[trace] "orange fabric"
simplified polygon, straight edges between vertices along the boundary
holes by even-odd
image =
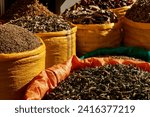
[[[27,88],[24,98],[24,99],[29,100],[38,100],[42,99],[46,92],[51,91],[55,86],[56,88],[57,84],[66,78],[67,78],[71,71],[75,70],[76,69],[87,67],[91,67],[100,66],[108,64],[132,64],[137,66],[138,67],[142,68],[142,69],[150,72],[150,65],[148,62],[140,61],[129,60],[119,59],[109,58],[111,57],[98,58],[94,57],[81,60],[75,56],[74,56],[70,58],[66,63],[55,65],[49,68],[44,71],[43,71],[37,76],[32,80]]]

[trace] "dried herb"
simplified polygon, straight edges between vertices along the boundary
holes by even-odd
[[[98,57],[104,57],[102,58],[107,57],[108,57],[116,59],[128,59],[133,60],[144,61],[144,60],[137,58],[127,56],[115,55],[113,56],[107,55],[103,56],[95,56]]]
[[[128,6],[132,4],[134,0],[81,0],[81,1],[77,3],[70,8],[65,11],[62,15],[68,20],[76,24],[101,24],[108,23],[117,22],[117,18],[115,14],[110,11],[105,11],[105,10],[119,8],[124,6]],[[102,8],[103,10],[101,10]]]
[[[136,22],[149,23],[150,23],[150,1],[148,0],[137,0],[133,6],[128,10],[127,11],[125,16],[129,19],[130,19]]]
[[[9,24],[3,24],[5,25],[0,25],[0,53],[15,53],[22,52],[35,49],[36,48],[40,46],[41,44],[41,43],[37,37],[36,37],[30,32],[18,26],[13,25]]]
[[[128,6],[132,4],[133,2],[133,0],[81,0],[81,3],[80,4],[85,6],[88,5],[96,5],[100,7],[98,8],[106,9],[113,8],[117,8],[125,6]]]
[[[82,6],[78,7],[78,8],[74,10],[70,9],[66,10],[62,15],[64,18],[70,21],[75,24],[100,24],[111,23],[115,23],[119,20],[117,20],[117,16],[112,12],[108,10],[102,10],[94,6],[89,6],[87,7]]]
[[[12,20],[9,22],[8,23],[17,25],[27,29],[32,32],[34,33],[45,32],[54,32],[66,30],[70,30],[71,28],[71,24],[63,19],[61,16],[51,16],[40,15],[36,16],[28,16],[19,18],[15,20]]]
[[[90,68],[86,68],[74,71],[69,77],[60,83],[59,82],[58,86],[49,93],[45,95],[44,99],[50,100],[51,99],[56,100],[60,99],[61,100],[119,100],[149,100],[150,98],[150,73],[146,71],[141,70],[141,69],[131,65],[126,65],[118,64],[116,65],[105,65],[100,67]]]
[[[28,15],[32,16],[39,15],[43,14],[47,16],[51,15],[55,15],[53,13],[49,11],[46,7],[39,3],[39,0],[16,0],[6,12],[2,17],[2,19],[7,20],[5,21],[9,21],[12,20],[17,19],[23,16],[30,16]]]

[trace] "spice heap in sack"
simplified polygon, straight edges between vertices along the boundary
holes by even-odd
[[[124,45],[128,46],[137,47],[141,47],[145,49],[150,50],[150,44],[149,46],[150,40],[150,9],[150,1],[148,0],[137,0],[131,8],[127,11],[125,16],[122,20],[124,32]]]
[[[26,30],[25,30],[22,28],[14,25],[8,24],[4,24],[6,25],[0,25],[0,53],[14,53],[27,51],[32,50],[38,47],[42,44],[36,36],[35,36],[31,33]]]
[[[99,24],[112,23],[116,23],[118,21],[117,18],[117,17],[113,12],[99,9],[99,8],[91,6],[86,7],[82,6],[81,6],[76,9],[71,10],[67,10],[61,15],[63,16],[68,20],[75,24]]]
[[[20,99],[23,94],[26,85],[37,75],[43,70],[45,69],[45,46],[41,39],[37,37],[27,30],[18,26],[10,24],[3,24],[5,25],[0,25],[0,73],[0,99],[6,99],[4,100],[11,99]]]
[[[46,68],[47,68],[55,64],[61,63],[68,60],[72,55],[76,55],[76,35],[77,27],[73,25],[69,22],[64,20],[61,16],[54,15],[50,16],[40,15],[36,15],[38,16],[26,16],[19,18],[15,20],[12,20],[9,22],[8,23],[17,25],[27,29],[38,36],[39,37],[43,40],[46,46]]]
[[[12,20],[9,22],[8,23],[17,25],[27,29],[32,32],[35,33],[51,32],[54,32],[66,30],[70,30],[71,28],[71,24],[63,19],[61,16],[55,16],[57,15],[50,16],[46,16],[42,14],[43,15],[31,16],[26,16],[19,18],[15,20]]]
[[[116,47],[120,45],[121,39],[121,27],[120,22],[116,14],[109,10],[100,9],[99,7],[88,5],[90,6],[85,6],[79,5],[74,9],[73,7],[65,11],[62,15],[66,20],[68,20],[76,25],[77,25],[77,54],[78,56],[82,56],[87,53],[95,50],[99,48],[112,47]]]
[[[2,19],[6,20],[7,21],[8,21],[12,20],[17,19],[23,16],[27,16],[31,15],[32,16],[39,15],[43,14],[47,16],[51,15],[55,15],[53,13],[49,11],[46,7],[39,3],[39,0],[16,0],[6,12],[2,17]]]
[[[144,71],[132,65],[125,65],[121,64],[111,65],[108,64],[100,67],[90,68],[89,67],[77,70],[70,74],[69,77],[64,80],[58,84],[58,86],[49,93],[45,95],[46,96],[42,99],[55,100],[60,100],[58,99],[65,100],[71,100],[69,99],[78,100],[117,100],[115,99],[124,100],[149,100],[150,98],[150,73],[146,71]]]
[[[132,5],[131,9],[128,10],[125,16],[129,19],[135,22],[148,23],[150,23],[150,0],[137,0],[133,6]]]
[[[66,10],[63,14],[63,16],[70,20],[74,23],[83,24],[83,23],[73,21],[77,19],[77,18],[79,19],[85,17],[85,20],[100,20],[101,18],[102,22],[101,25],[106,19],[110,19],[107,17],[110,17],[111,20],[113,20],[113,18],[117,19],[114,16],[114,14],[108,11],[99,11],[99,14],[98,11],[94,14],[92,10],[109,9],[113,9],[115,14],[116,13],[119,16],[127,10],[129,8],[122,8],[122,7],[131,5],[132,3],[133,5],[133,0],[81,0],[81,1],[77,3],[69,9]],[[103,18],[102,17],[103,15],[106,15],[104,16],[108,18]],[[98,22],[94,22],[94,24],[96,23],[100,23],[100,21]],[[121,8],[123,9],[118,9],[118,10],[115,8]],[[109,21],[112,22],[113,22],[113,21]],[[104,13],[101,13],[102,12]],[[92,24],[92,21],[91,22]]]

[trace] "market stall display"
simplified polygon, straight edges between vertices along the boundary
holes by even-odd
[[[150,44],[150,0],[82,0],[66,10],[66,11],[59,16],[49,11],[47,7],[40,3],[42,1],[36,0],[16,0],[0,19],[0,89],[0,99],[14,99],[37,100],[150,100],[150,53],[149,51],[150,47],[149,42]]]
[[[22,90],[32,79],[34,77],[40,73],[41,71],[45,69],[45,46],[42,40],[33,35],[32,33],[20,27],[14,25],[8,24],[3,24],[5,25],[0,25],[0,67],[0,99],[19,99],[23,94],[22,95]]]

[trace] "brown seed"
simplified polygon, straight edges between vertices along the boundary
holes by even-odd
[[[12,53],[16,52],[14,53],[22,52],[35,49],[36,48],[40,46],[41,44],[41,43],[37,37],[36,37],[30,32],[22,28],[15,25],[9,24],[3,24],[5,25],[0,25],[0,53]]]

